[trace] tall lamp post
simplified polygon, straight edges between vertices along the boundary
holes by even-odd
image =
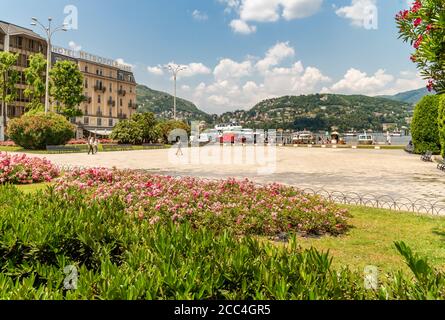
[[[67,31],[68,26],[64,23],[63,25],[53,29],[51,27],[52,18],[50,16],[48,19],[48,26],[46,27],[34,17],[32,17],[32,21],[31,26],[40,26],[46,34],[47,48],[47,59],[46,78],[46,82],[45,105],[45,113],[49,112],[49,74],[51,66],[51,53],[52,48],[51,41],[52,37],[56,32],[61,31]]]
[[[185,66],[178,65],[173,63],[172,63],[164,67],[172,73],[174,81],[174,120],[176,120],[177,119],[176,114],[176,109],[177,89],[177,75],[178,77],[178,73],[188,68]]]

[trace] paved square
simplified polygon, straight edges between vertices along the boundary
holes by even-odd
[[[430,201],[445,201],[445,174],[437,169],[435,164],[422,162],[420,156],[408,154],[401,150],[329,149],[307,148],[277,147],[274,154],[258,161],[258,151],[253,147],[216,147],[183,149],[184,156],[175,156],[176,149],[100,153],[94,156],[83,154],[40,155],[62,166],[100,167],[126,169],[144,169],[156,174],[224,179],[229,177],[248,178],[259,183],[271,183],[275,182],[287,184],[302,188],[325,189],[329,191],[356,192],[361,195],[370,193],[374,195],[388,195],[394,198],[423,199]],[[254,161],[245,155],[253,151],[257,157]],[[205,158],[202,154],[214,156]],[[201,151],[201,157],[196,155]]]

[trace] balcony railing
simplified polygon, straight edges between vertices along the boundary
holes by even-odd
[[[95,91],[100,91],[104,93],[106,92],[106,88],[103,86],[99,86],[95,85],[94,88]]]
[[[139,106],[135,103],[131,102],[129,102],[128,107],[130,108],[137,109],[138,107]]]
[[[125,96],[126,94],[126,90],[120,89],[118,91],[118,95]]]
[[[92,101],[92,97],[84,96],[84,102],[90,104]]]
[[[102,116],[103,114],[103,112],[101,111],[96,111],[96,116]]]
[[[108,100],[107,102],[108,106],[110,106],[115,107],[116,105],[116,101],[112,100]]]
[[[119,119],[127,119],[127,115],[125,114],[123,114],[119,113],[118,116]]]

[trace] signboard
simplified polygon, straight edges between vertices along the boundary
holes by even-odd
[[[60,47],[52,46],[52,52],[55,53],[73,58],[80,59],[84,60],[117,68],[128,72],[132,72],[131,66],[124,65],[114,60],[98,56],[82,51],[77,51],[64,48]]]

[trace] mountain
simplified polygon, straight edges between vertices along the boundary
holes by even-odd
[[[386,98],[397,101],[402,102],[414,104],[414,105],[418,103],[424,96],[432,94],[432,93],[427,90],[427,88],[420,88],[422,89],[413,90],[396,94],[397,95],[389,96],[382,96],[380,97]]]
[[[397,127],[408,126],[413,110],[413,104],[401,102],[379,97],[371,97],[360,95],[316,94],[312,95],[288,96],[265,100],[261,102],[248,111],[242,110],[225,113],[218,118],[219,122],[225,123],[233,121],[239,122],[246,127],[259,128],[276,128],[300,130],[306,129],[314,131],[322,131],[334,129],[342,131],[371,129],[375,131],[382,131],[384,123],[392,123]]]
[[[173,110],[174,100],[173,96],[167,93],[151,89],[144,85],[137,85],[136,91],[137,93],[137,104],[139,105],[138,112],[154,112],[159,118],[171,119],[173,116]],[[209,122],[213,121],[212,116],[198,109],[192,102],[177,97],[177,118],[189,120],[203,120]]]

